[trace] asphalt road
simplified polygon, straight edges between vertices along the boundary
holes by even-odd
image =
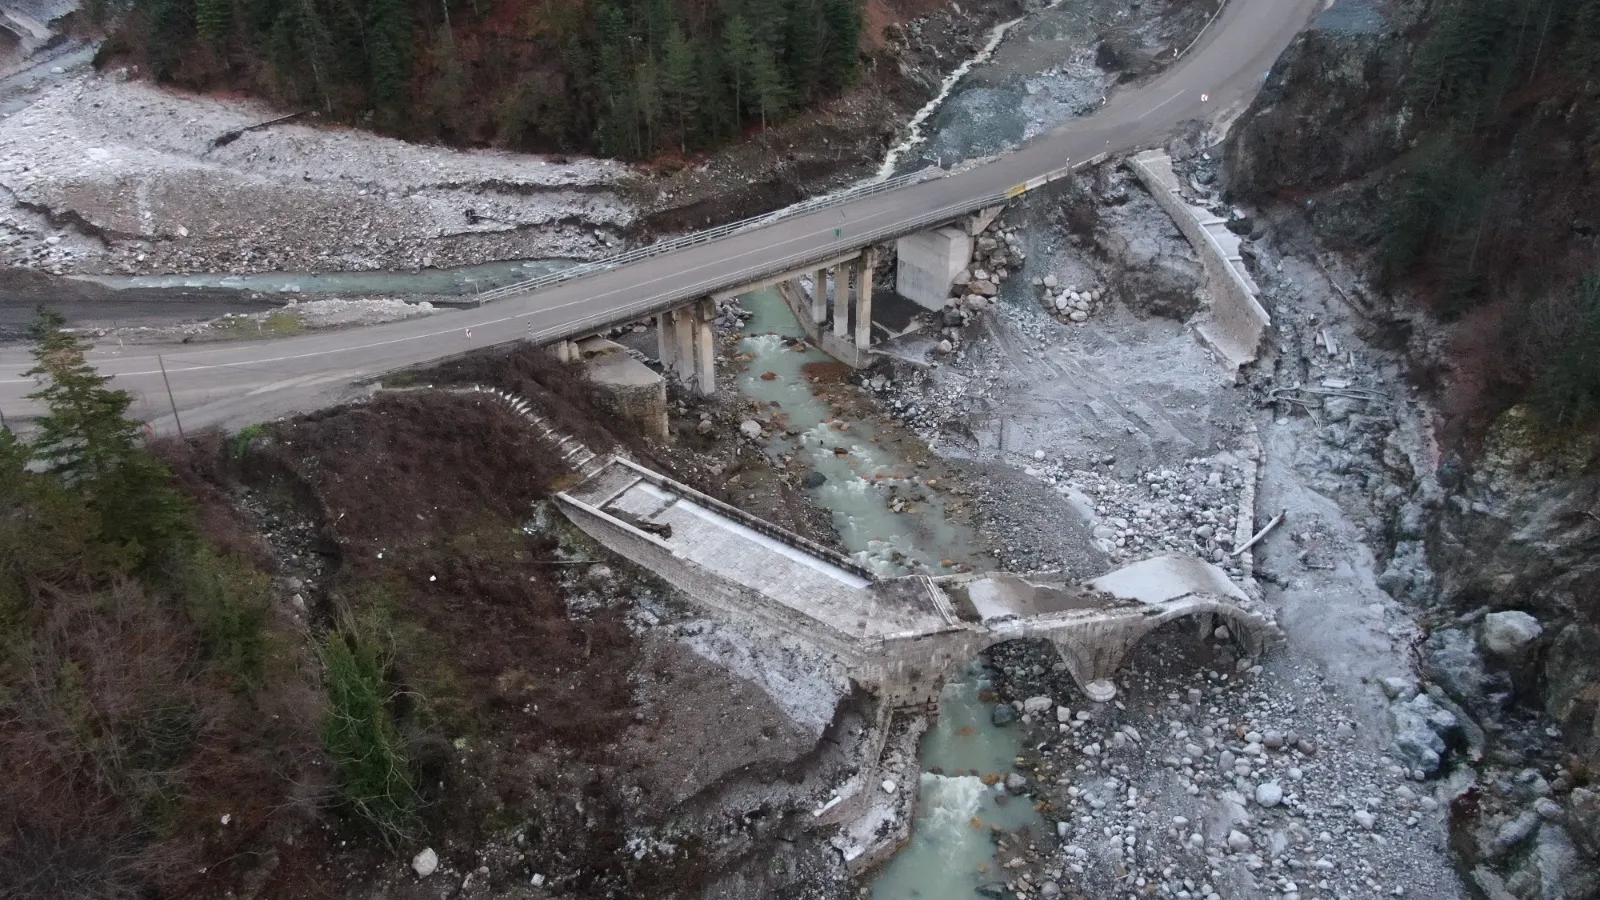
[[[1030,179],[1104,152],[1118,153],[1155,143],[1181,121],[1216,118],[1249,102],[1280,53],[1325,0],[1231,0],[1184,58],[1150,83],[1118,93],[1094,115],[1072,121],[985,165],[734,235],[470,310],[360,329],[201,347],[96,347],[90,361],[136,397],[134,413],[162,433],[173,426],[157,356],[162,357],[186,430],[215,425],[231,428],[325,406],[358,394],[355,380],[460,353],[527,338],[550,339],[640,317],[682,298],[702,295],[772,271],[777,261],[821,259],[851,247],[852,235],[863,235],[1003,192]],[[0,411],[17,419],[34,413],[27,395],[36,385],[21,375],[32,363],[24,347],[0,350]]]

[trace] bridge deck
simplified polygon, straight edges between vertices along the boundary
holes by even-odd
[[[869,639],[899,634],[939,630],[948,624],[932,604],[911,602],[902,592],[885,591],[848,565],[844,558],[829,559],[805,546],[806,542],[768,524],[748,520],[736,510],[723,511],[716,501],[660,476],[615,460],[567,494],[655,537],[683,559],[851,638]]]

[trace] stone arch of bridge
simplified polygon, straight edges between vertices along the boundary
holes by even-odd
[[[1273,626],[1226,599],[1208,596],[1190,596],[1160,604],[1127,610],[1129,614],[1096,619],[1074,618],[1018,630],[992,631],[970,645],[969,652],[947,658],[940,665],[925,671],[921,698],[935,703],[947,681],[960,669],[995,645],[1023,639],[1044,639],[1054,646],[1077,685],[1092,699],[1110,699],[1097,684],[1107,685],[1134,648],[1154,631],[1171,622],[1192,619],[1200,635],[1209,634],[1218,622],[1228,625],[1231,635],[1251,657],[1260,655],[1276,642],[1277,633]]]
[[[1193,620],[1200,635],[1209,634],[1218,622],[1226,624],[1231,635],[1250,656],[1259,656],[1273,643],[1276,633],[1273,627],[1230,601],[1210,596],[1189,596],[1142,609],[1140,615],[1105,620],[1090,627],[1063,627],[1043,635],[1055,645],[1076,683],[1092,697],[1103,694],[1105,688],[1095,689],[1096,684],[1107,685],[1132,651],[1148,636],[1166,624],[1185,619]]]

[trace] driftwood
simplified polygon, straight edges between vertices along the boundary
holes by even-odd
[[[1261,540],[1274,528],[1284,520],[1286,512],[1286,508],[1272,519],[1248,541],[1231,554],[1236,557],[1240,556]]]
[[[211,141],[210,148],[215,149],[230,144],[247,133],[268,128],[274,125],[288,122],[305,115],[307,111],[299,111],[245,127],[225,132]]]

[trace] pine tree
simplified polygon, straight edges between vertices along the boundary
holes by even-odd
[[[725,74],[726,64],[714,47],[707,46],[697,52],[696,56],[699,61],[699,95],[702,101],[699,107],[699,132],[709,141],[719,140],[735,130],[738,122],[737,114],[730,117],[729,80]]]
[[[369,0],[367,6],[365,39],[370,95],[375,105],[394,116],[400,114],[405,106],[410,66],[410,50],[415,39],[413,28],[413,10],[408,0]]]
[[[822,19],[824,27],[823,57],[822,62],[823,76],[833,88],[840,89],[853,85],[859,74],[859,44],[861,25],[861,16],[857,0],[822,0]]]
[[[769,121],[779,119],[788,112],[790,92],[782,71],[770,50],[758,44],[751,58],[749,72],[751,92],[755,99],[763,128],[767,127]]]
[[[112,542],[130,546],[146,562],[158,551],[190,538],[190,527],[184,504],[172,488],[170,473],[139,447],[139,425],[127,416],[132,400],[128,392],[107,388],[110,379],[97,373],[86,361],[87,343],[63,329],[61,316],[43,309],[33,328],[35,366],[24,374],[42,382],[40,389],[27,396],[47,406],[30,448],[32,455],[67,486],[83,492],[99,517],[104,536]]]
[[[745,103],[749,98],[747,91],[751,84],[752,72],[757,54],[757,46],[753,33],[741,15],[735,14],[727,21],[723,36],[723,62],[732,94],[733,119],[737,123],[742,117]]]
[[[819,18],[813,0],[792,0],[792,6],[787,15],[787,33],[785,39],[786,48],[784,58],[789,80],[797,97],[803,97],[811,95],[816,77],[821,38]]]
[[[776,56],[781,54],[785,45],[787,26],[786,0],[746,0],[744,18],[756,40]]]
[[[231,25],[233,12],[231,0],[195,0],[195,14],[197,29],[202,38],[213,45],[220,46],[224,41]]]
[[[635,69],[634,107],[639,134],[636,142],[638,155],[643,156],[650,154],[656,149],[657,124],[661,114],[661,92],[659,75],[654,61],[648,58]]]
[[[694,50],[679,27],[674,25],[666,40],[665,57],[661,81],[661,91],[675,125],[676,137],[680,153],[687,153],[691,124],[697,121],[700,103],[700,86]]]

